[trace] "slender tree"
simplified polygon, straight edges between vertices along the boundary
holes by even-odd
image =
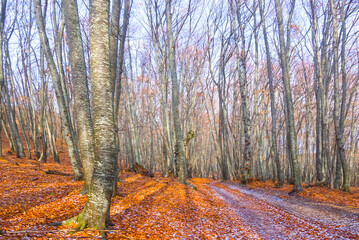
[[[42,15],[41,0],[34,0],[35,14],[38,30],[40,37],[41,45],[50,71],[51,77],[53,81],[55,89],[57,101],[59,108],[60,115],[66,142],[71,163],[74,174],[74,179],[79,180],[83,178],[83,174],[81,170],[79,157],[77,153],[72,132],[71,122],[69,118],[68,110],[66,107],[65,95],[62,89],[60,77],[56,67],[52,52],[51,51],[48,38],[45,29],[44,19]]]
[[[314,63],[314,67],[315,91],[317,112],[316,123],[316,178],[317,184],[323,184],[325,181],[325,177],[323,171],[323,141],[322,143],[323,137],[323,81],[321,63],[320,61],[319,42],[318,23],[316,7],[317,5],[317,1],[311,0],[310,2],[311,12],[312,40],[314,51],[313,57]]]
[[[175,147],[175,155],[176,169],[179,182],[186,183],[187,173],[186,163],[185,159],[185,155],[184,136],[181,124],[179,112],[179,88],[177,76],[175,54],[175,43],[173,37],[172,21],[171,4],[172,0],[166,0],[166,13],[167,35],[167,42],[169,58],[169,67],[172,83],[172,114],[175,133],[176,142]]]
[[[275,106],[275,97],[274,86],[273,81],[274,83],[274,78],[272,68],[272,63],[269,44],[267,30],[265,22],[264,14],[263,5],[261,0],[259,0],[259,5],[261,20],[262,21],[263,35],[265,44],[266,56],[267,70],[269,86],[270,94],[271,108],[272,130],[272,142],[273,154],[276,165],[278,182],[277,181],[277,186],[281,188],[284,183],[284,176],[279,157],[278,149],[277,144],[277,110]]]
[[[290,157],[289,161],[290,161],[292,167],[294,184],[292,192],[302,191],[301,182],[301,178],[300,176],[301,172],[299,163],[298,158],[298,150],[297,135],[295,127],[294,111],[290,80],[289,65],[290,34],[291,28],[291,21],[295,6],[295,0],[291,0],[290,8],[287,25],[287,41],[285,41],[285,33],[284,28],[282,8],[280,0],[275,0],[275,8],[279,32],[280,56],[280,61],[282,73],[282,77],[284,90],[284,103],[286,110],[286,118],[288,145],[288,156]]]
[[[345,109],[346,103],[346,84],[345,55],[346,27],[344,17],[344,10],[341,10],[342,30],[342,60],[341,64],[342,76],[342,93],[340,97],[339,74],[339,41],[338,32],[337,15],[337,11],[336,6],[333,0],[330,0],[331,11],[332,15],[333,25],[333,48],[334,54],[333,63],[334,93],[334,116],[335,136],[337,152],[337,161],[340,161],[340,165],[337,163],[337,168],[341,168],[343,173],[343,190],[348,192],[350,185],[348,167],[345,151],[343,136],[344,132]],[[344,0],[342,8],[344,8],[345,2]]]

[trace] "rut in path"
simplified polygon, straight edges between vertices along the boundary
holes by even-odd
[[[242,220],[243,224],[247,224],[249,228],[258,233],[259,236],[264,239],[327,239],[335,238],[344,239],[359,239],[359,210],[336,206],[328,206],[317,202],[305,200],[304,198],[296,197],[281,198],[273,194],[264,193],[257,190],[249,190],[231,183],[214,183],[209,185],[216,195],[228,204],[238,215]]]

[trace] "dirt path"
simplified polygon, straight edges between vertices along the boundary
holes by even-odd
[[[333,238],[346,239],[359,239],[359,209],[344,207],[332,204],[315,202],[298,196],[291,196],[283,195],[283,192],[272,190],[274,191],[251,190],[247,188],[241,187],[233,183],[212,183],[208,185],[212,190],[216,196],[224,201],[237,213],[244,225],[245,225],[264,239],[329,239]]]

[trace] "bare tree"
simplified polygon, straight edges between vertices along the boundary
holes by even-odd
[[[172,111],[173,121],[175,132],[176,141],[175,148],[175,155],[176,169],[179,182],[186,183],[187,173],[186,163],[185,159],[185,155],[184,136],[181,124],[179,112],[179,89],[177,77],[175,55],[175,45],[173,37],[172,22],[171,4],[172,0],[166,0],[166,11],[167,33],[167,42],[169,58],[169,68],[172,81]]]
[[[295,6],[295,0],[291,0],[288,19],[287,26],[286,42],[285,39],[285,33],[284,28],[282,8],[281,4],[279,0],[275,0],[275,7],[278,27],[279,31],[280,57],[281,62],[282,76],[284,91],[284,97],[286,112],[287,137],[288,139],[288,147],[290,159],[289,160],[291,164],[293,172],[293,176],[294,184],[292,192],[302,191],[301,182],[301,178],[300,176],[301,172],[299,163],[298,158],[298,151],[297,134],[295,128],[294,112],[290,80],[289,65],[289,57],[290,41],[291,21]]]
[[[40,36],[41,46],[44,52],[56,92],[56,96],[64,132],[66,142],[68,149],[69,155],[73,170],[74,174],[74,179],[79,180],[83,178],[83,174],[80,167],[80,162],[75,146],[74,142],[74,138],[71,129],[72,129],[68,111],[65,99],[65,96],[61,84],[60,76],[56,67],[55,63],[50,47],[48,38],[45,29],[44,20],[42,12],[41,4],[40,0],[34,0],[35,14],[38,30]],[[63,66],[59,66],[60,68]]]
[[[90,111],[90,106],[88,84],[84,56],[83,45],[80,28],[79,21],[77,2],[76,0],[64,0],[64,9],[65,21],[68,38],[70,63],[72,70],[72,78],[74,89],[74,105],[75,120],[77,121],[78,131],[78,143],[80,155],[83,167],[85,184],[82,193],[86,193],[91,182],[94,160],[94,146],[93,137],[94,135],[93,124]]]
[[[344,53],[345,55],[346,28],[344,17],[344,10],[345,0],[343,0],[341,11],[342,27],[342,59],[341,63],[342,77],[342,93],[340,97],[339,76],[339,54],[338,56],[339,48],[338,26],[337,21],[337,10],[333,0],[330,0],[331,11],[332,15],[333,27],[333,48],[334,54],[333,63],[334,93],[334,114],[335,136],[337,152],[337,161],[340,161],[341,165],[337,164],[337,168],[341,167],[343,171],[343,190],[348,192],[350,185],[348,166],[346,157],[343,137],[344,131],[345,110],[346,106],[346,79],[345,58]]]
[[[281,163],[279,157],[278,149],[277,144],[277,110],[275,106],[275,95],[273,83],[274,82],[274,78],[272,68],[272,63],[269,44],[267,31],[265,22],[264,13],[264,7],[261,0],[259,2],[260,14],[262,23],[264,41],[265,43],[267,67],[268,74],[268,78],[270,94],[271,108],[272,130],[272,143],[273,153],[276,165],[278,182],[277,183],[278,187],[282,187],[284,183],[284,175],[281,167]]]

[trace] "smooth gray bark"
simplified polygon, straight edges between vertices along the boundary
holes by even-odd
[[[78,218],[79,228],[83,228],[87,226],[98,229],[105,229],[109,219],[109,213],[116,171],[116,156],[114,114],[112,87],[110,67],[109,44],[109,31],[108,27],[109,21],[109,15],[108,11],[109,3],[107,0],[98,0],[96,1],[91,1],[90,12],[90,40],[91,62],[92,89],[93,95],[93,111],[95,158],[93,174],[87,201],[83,211]]]
[[[91,116],[90,107],[88,82],[87,78],[83,47],[79,21],[78,8],[76,0],[64,0],[64,9],[65,21],[68,38],[70,63],[72,72],[72,76],[74,91],[74,108],[75,118],[78,128],[78,144],[81,162],[82,162],[84,174],[84,180],[85,180],[83,192],[86,192],[91,181],[95,156],[94,151],[94,135],[93,124]]]
[[[129,22],[131,9],[131,0],[125,0],[124,12],[123,17],[123,22],[122,29],[119,40],[120,40],[120,43],[118,51],[118,60],[117,58],[118,66],[118,72],[113,80],[115,81],[115,87],[114,91],[115,109],[114,107],[115,115],[115,121],[118,117],[119,107],[120,102],[121,90],[122,90],[121,85],[121,81],[124,70],[124,63],[125,45]],[[117,120],[115,123],[117,124]]]
[[[342,94],[340,94],[339,77],[339,39],[338,35],[337,12],[336,7],[334,1],[330,0],[331,11],[332,15],[333,25],[333,50],[334,54],[333,63],[334,93],[334,116],[335,136],[337,152],[337,175],[340,176],[339,169],[342,169],[343,177],[343,190],[348,192],[350,186],[348,165],[345,152],[344,141],[343,137],[344,131],[345,110],[346,98],[346,89],[345,56],[346,27],[344,17],[344,11],[341,9],[342,30],[342,57],[341,61],[342,81]],[[342,5],[345,5],[345,1],[343,1]],[[339,177],[336,179],[339,180]]]
[[[40,67],[39,72],[41,80],[41,114],[40,118],[42,145],[42,151],[40,156],[38,160],[42,162],[46,162],[47,160],[47,144],[46,123],[46,112],[47,92],[47,85],[45,81],[44,70],[44,54],[42,49],[40,49]]]
[[[282,75],[284,91],[285,107],[287,110],[286,119],[288,142],[288,148],[289,160],[292,166],[291,168],[293,172],[293,178],[294,184],[292,192],[302,191],[300,174],[301,172],[299,163],[298,158],[298,149],[297,136],[295,128],[294,111],[291,88],[290,80],[289,65],[289,58],[288,54],[290,46],[290,24],[295,5],[295,0],[291,0],[291,6],[289,15],[289,19],[287,25],[287,42],[285,42],[285,34],[284,29],[282,9],[281,5],[280,0],[275,0],[275,6],[278,28],[279,28],[280,58],[280,62],[282,71]]]
[[[34,0],[35,14],[38,30],[40,37],[41,46],[44,52],[46,59],[50,72],[54,85],[60,115],[66,142],[71,163],[74,174],[74,179],[79,180],[83,178],[83,174],[80,166],[78,156],[76,152],[74,144],[74,140],[71,129],[69,118],[68,109],[66,109],[66,105],[64,93],[63,93],[59,74],[56,67],[52,53],[50,47],[48,38],[45,31],[45,26],[43,17],[42,12],[40,0]]]
[[[239,82],[240,88],[241,104],[242,116],[244,139],[244,145],[243,160],[244,164],[243,169],[244,169],[243,174],[242,183],[246,184],[251,176],[251,173],[253,169],[252,162],[252,147],[250,129],[251,126],[250,121],[251,121],[250,116],[248,105],[247,86],[247,71],[246,67],[247,57],[245,46],[245,41],[244,28],[238,6],[232,5],[232,23],[234,38],[236,46],[237,63]],[[241,41],[239,39],[237,27],[237,22],[240,33]],[[240,49],[239,44],[241,47]]]
[[[317,184],[322,184],[325,182],[325,178],[323,170],[323,125],[323,81],[321,64],[320,60],[318,28],[318,22],[316,8],[316,1],[312,0],[310,2],[311,10],[312,32],[312,40],[314,51],[313,57],[314,61],[314,72],[315,86],[316,106],[317,110],[316,125],[316,178]]]
[[[272,130],[272,144],[274,160],[275,160],[277,173],[278,183],[277,182],[278,187],[282,187],[284,183],[284,176],[278,152],[277,141],[277,110],[275,106],[275,95],[273,83],[274,82],[274,78],[272,68],[272,63],[269,44],[267,31],[264,16],[262,2],[261,0],[259,1],[260,13],[262,22],[263,34],[265,44],[266,54],[267,70],[270,93],[271,108]]]
[[[169,68],[171,76],[172,84],[172,114],[176,140],[175,149],[174,155],[175,155],[176,168],[178,179],[178,181],[182,183],[186,183],[187,173],[186,163],[185,158],[185,147],[183,142],[184,138],[179,112],[179,86],[177,77],[175,55],[175,44],[173,38],[172,21],[171,4],[172,0],[166,0],[166,13],[167,35],[167,40],[169,59]]]
[[[6,6],[7,0],[2,0],[1,2],[0,29],[0,73],[0,104],[1,106],[2,100],[2,94],[4,83],[3,64],[2,44],[3,32],[4,25],[6,13]],[[0,122],[0,156],[2,156],[2,125]],[[1,119],[3,119],[2,107],[0,106],[0,111]]]

